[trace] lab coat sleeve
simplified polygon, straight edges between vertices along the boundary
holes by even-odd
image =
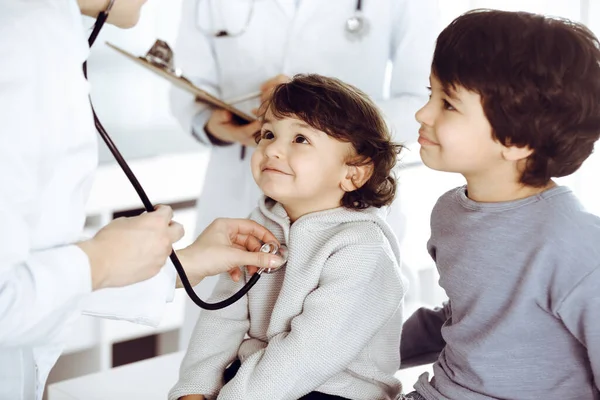
[[[417,310],[407,319],[403,325],[400,350],[401,360],[401,366],[407,367],[435,360],[445,345],[445,341],[441,334],[441,329],[444,324],[451,316],[450,302],[445,302],[442,307],[438,307],[431,309],[424,307]]]
[[[391,129],[394,141],[406,145],[412,143],[417,139],[419,126],[415,119],[415,113],[427,102],[430,68],[436,39],[440,29],[439,18],[439,6],[437,0],[396,0],[394,6],[391,54],[392,70],[389,99],[377,102],[384,114]]]
[[[384,325],[401,309],[404,288],[398,267],[381,247],[379,243],[346,246],[330,256],[323,269],[318,287],[306,297],[302,313],[292,320],[290,331],[271,338],[267,347],[256,352],[244,360],[235,377],[222,388],[218,398],[223,400],[244,399],[248,400],[269,399],[297,399],[316,389],[332,377],[346,369]]]
[[[223,384],[223,374],[227,366],[236,359],[238,350],[250,326],[247,296],[243,296],[240,300],[223,309],[211,311],[207,310],[202,310],[194,330],[185,356],[181,364],[178,381],[169,393],[168,400],[176,400],[182,396],[190,394],[202,394],[210,398],[216,397]],[[209,302],[214,302],[223,300],[239,290],[245,282],[244,278],[235,283],[228,274],[223,274],[219,278]]]
[[[6,219],[6,213],[2,209],[0,217],[4,221],[1,228],[2,238],[9,228],[12,235],[9,242],[3,240],[3,245],[11,246],[2,251],[2,265],[0,265],[0,347],[33,346],[44,343],[61,332],[66,318],[71,315],[80,300],[91,291],[91,281],[89,263],[86,255],[76,246],[65,246],[43,251],[32,251],[26,247],[26,231],[21,231],[18,237],[15,232],[21,228],[14,224],[14,220]],[[15,262],[5,262],[9,258],[13,258]]]
[[[189,79],[197,86],[220,98],[220,91],[218,85],[218,73],[212,45],[212,40],[195,27],[196,0],[183,0],[182,7],[180,28],[174,49],[174,61],[177,68],[181,68],[185,77]],[[192,94],[182,89],[173,86],[170,90],[170,107],[172,113],[178,121],[184,132],[192,134],[203,144],[207,146],[212,146],[205,134],[203,129],[213,110],[204,103],[197,102]]]
[[[15,40],[0,40],[0,52],[4,60],[0,65],[0,118],[2,122],[0,129],[0,231],[0,346],[32,346],[46,342],[61,331],[65,320],[60,317],[69,315],[79,300],[91,292],[91,278],[88,258],[77,246],[67,245],[41,250],[33,248],[32,228],[39,219],[40,178],[41,136],[47,134],[35,114],[38,108],[35,77],[40,66],[34,52],[22,51],[22,46],[35,47],[26,36]],[[6,38],[11,35],[19,35],[16,26],[1,26],[0,33]]]
[[[158,326],[161,321],[167,302],[173,301],[176,282],[176,272],[170,260],[169,260],[159,273],[153,277],[145,281],[125,287],[104,289],[93,292],[83,303],[83,314],[110,319],[123,320],[154,327]]]
[[[587,361],[590,365],[596,387],[600,390],[600,320],[598,317],[598,311],[600,308],[600,292],[597,290],[600,285],[600,267],[597,267],[580,281],[569,293],[559,306],[556,313],[570,332],[587,350]]]

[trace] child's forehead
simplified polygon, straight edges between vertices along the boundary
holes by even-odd
[[[451,98],[455,98],[459,99],[465,96],[474,95],[478,97],[481,95],[476,91],[468,88],[458,82],[443,82],[438,79],[434,74],[430,74],[430,83],[432,90],[437,90],[442,91]]]
[[[308,123],[298,116],[294,114],[287,115],[283,115],[278,113],[274,113],[270,107],[265,114],[262,116],[261,121],[264,123],[271,123],[282,122],[298,124],[298,125],[303,124],[308,125]]]
[[[457,82],[443,82],[433,73],[429,77],[430,85],[434,88],[453,93],[458,93],[468,91],[464,86]]]
[[[262,124],[272,124],[283,125],[287,126],[291,128],[300,128],[311,131],[317,134],[327,135],[326,133],[318,128],[313,126],[308,122],[296,115],[276,115],[269,110],[263,117],[261,120]]]
[[[295,114],[283,114],[275,113],[270,109],[263,115],[262,119],[263,123],[269,123],[284,122],[297,125],[303,125],[310,126],[309,122],[305,120],[299,116]]]

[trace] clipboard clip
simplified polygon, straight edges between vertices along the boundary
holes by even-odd
[[[244,123],[255,121],[255,117],[235,107],[234,102],[240,102],[253,97],[257,97],[261,94],[258,92],[235,99],[231,99],[231,103],[224,101],[207,91],[195,85],[194,83],[184,76],[182,71],[174,66],[174,53],[167,43],[163,40],[157,39],[149,51],[143,56],[136,56],[106,41],[107,46],[122,54],[122,55],[167,80],[176,86],[194,95],[197,101],[200,101],[214,107],[227,110]]]
[[[159,39],[155,41],[154,45],[150,49],[143,58],[147,61],[153,65],[166,71],[179,78],[182,78],[182,71],[174,66],[174,61],[173,52],[169,45],[164,41]]]

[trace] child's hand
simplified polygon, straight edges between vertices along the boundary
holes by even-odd
[[[187,395],[179,398],[179,400],[205,400],[204,395],[194,394],[192,395]]]

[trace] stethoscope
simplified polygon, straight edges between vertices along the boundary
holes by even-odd
[[[231,32],[226,29],[209,30],[201,26],[198,21],[200,0],[196,0],[195,19],[196,28],[205,35],[220,38],[226,37],[230,38],[243,35],[247,30],[252,19],[256,0],[252,0],[245,23],[242,28],[234,32]],[[354,12],[354,14],[347,19],[345,23],[345,31],[349,39],[359,38],[365,35],[368,29],[368,23],[362,12],[362,0],[357,0]],[[219,7],[220,18],[223,20],[222,7]]]
[[[216,303],[207,303],[202,300],[196,295],[178,258],[174,250],[170,253],[170,258],[180,278],[186,292],[193,302],[203,309],[214,310],[224,308],[234,303],[244,296],[257,282],[263,273],[269,274],[275,272],[283,267],[285,263],[278,267],[274,268],[260,268],[251,278],[239,291],[229,298]],[[154,207],[134,174],[101,123],[95,112],[90,97],[90,103],[92,110],[95,126],[97,130],[130,182],[137,193],[143,204],[145,209],[149,212],[154,211]],[[92,31],[88,40],[89,47],[92,46],[105,22],[112,7],[115,0],[111,0],[105,11],[101,12],[97,18]],[[278,255],[287,261],[287,250],[285,246],[280,246],[274,242],[268,242],[263,244],[259,251]],[[83,66],[85,76],[87,77],[87,60]]]

